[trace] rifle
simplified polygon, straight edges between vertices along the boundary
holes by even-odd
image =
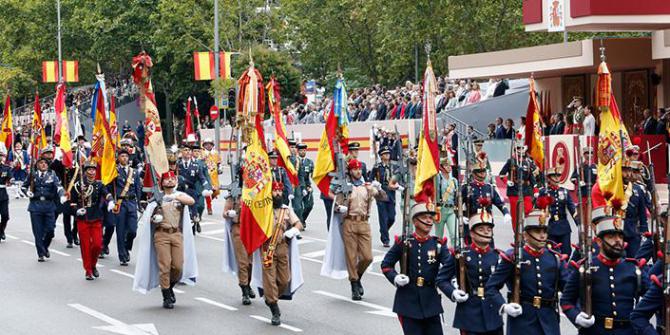
[[[647,155],[649,163],[648,170],[649,168],[649,182],[651,198],[651,211],[650,224],[653,238],[655,254],[656,255],[658,251],[661,251],[663,237],[661,231],[661,222],[658,211],[658,194],[656,188],[655,177],[654,164],[651,159],[650,152],[653,148],[650,148],[648,140],[647,143]]]
[[[466,261],[462,251],[466,243],[464,235],[465,231],[463,216],[463,205],[462,192],[458,188],[457,193],[458,219],[458,226],[456,232],[456,245],[454,249],[454,256],[458,262],[457,275],[457,282],[460,289],[469,293],[469,287],[467,279],[467,274]],[[470,146],[471,142],[469,136],[466,140],[466,148],[465,152],[466,160],[466,166],[463,179],[466,184],[466,198],[469,199],[470,193],[470,183],[468,182],[470,165]],[[472,208],[468,208],[468,212],[470,212]],[[458,169],[460,169],[460,164],[458,164]]]
[[[591,317],[592,313],[592,256],[591,217],[591,209],[590,194],[591,187],[590,172],[588,175],[588,180],[584,181],[585,174],[584,167],[584,163],[581,159],[581,154],[576,153],[577,163],[578,183],[577,187],[578,191],[579,215],[581,223],[578,227],[580,236],[580,247],[582,251],[583,262],[579,269],[581,281],[581,286],[580,290],[582,305],[582,311]],[[577,135],[577,147],[581,150],[581,137]],[[586,187],[586,194],[582,194],[581,189],[582,182]],[[582,197],[586,197],[587,202],[582,201]]]
[[[400,162],[399,173],[402,177],[404,185],[403,196],[403,209],[402,238],[403,243],[400,263],[401,273],[407,275],[408,273],[408,263],[411,234],[410,233],[411,217],[410,200],[413,190],[410,189],[410,186],[413,182],[409,164],[409,154],[405,155],[403,152]]]
[[[516,170],[516,182],[518,189],[518,197],[516,205],[515,203],[517,216],[516,217],[516,227],[514,239],[514,264],[515,266],[513,284],[512,295],[510,302],[520,304],[520,296],[521,286],[520,282],[521,278],[522,254],[523,242],[523,225],[525,218],[525,211],[523,195],[523,182],[522,169],[523,159],[518,153],[511,157],[513,166],[511,170],[512,171]],[[515,135],[512,144],[512,152],[515,149],[517,140]]]
[[[335,150],[336,168],[336,173],[330,173],[330,175],[335,178],[333,182],[334,186],[333,190],[335,194],[342,194],[344,202],[346,202],[353,189],[352,185],[347,181],[346,172],[346,164],[344,155],[341,150],[339,142],[337,139],[331,139],[335,142],[333,146]]]
[[[375,134],[376,130],[376,126],[374,125],[373,125],[370,131],[370,140],[369,138],[370,143],[371,153],[371,157],[374,158],[374,162],[375,164],[379,163],[380,159],[378,154],[378,150],[377,145]]]

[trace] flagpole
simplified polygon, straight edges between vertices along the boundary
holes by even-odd
[[[219,44],[219,19],[218,0],[214,0],[214,48],[215,70],[214,78],[217,79],[219,78],[220,65]],[[220,140],[220,114],[216,121],[214,121],[215,125],[215,140],[216,144],[217,152],[219,156],[221,155]],[[221,97],[217,93],[215,97],[215,103],[217,107],[220,106],[220,101]]]
[[[63,76],[62,55],[61,32],[61,4],[60,0],[57,0],[57,30],[58,52],[58,66],[59,74],[58,79],[59,83],[63,81]]]

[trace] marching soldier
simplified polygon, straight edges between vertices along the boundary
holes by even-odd
[[[251,305],[251,299],[256,298],[255,294],[250,285],[252,256],[248,254],[246,249],[240,237],[240,224],[239,220],[240,206],[239,199],[234,199],[230,195],[226,200],[224,207],[224,211],[223,218],[230,221],[230,235],[233,246],[235,260],[238,268],[230,270],[237,273],[238,283],[242,292],[242,301],[243,305]]]
[[[572,271],[561,297],[561,308],[570,321],[579,329],[579,334],[604,334],[608,333],[623,334],[635,334],[629,318],[631,313],[640,294],[646,291],[648,284],[647,280],[642,277],[642,273],[635,259],[625,259],[624,238],[624,232],[621,218],[605,214],[605,207],[599,207],[593,210],[593,218],[599,251],[598,255],[593,257],[592,262],[591,284],[592,316],[582,311],[583,301],[582,276],[579,271]]]
[[[523,201],[526,215],[532,210],[532,199],[536,182],[536,167],[532,160],[526,156],[527,147],[523,143],[518,142],[515,149],[515,155],[509,158],[498,175],[507,177],[507,187],[506,194],[509,200],[511,211],[511,223],[515,231],[517,216],[517,201]],[[518,185],[518,175],[520,169],[523,178],[522,185]],[[522,187],[522,191],[523,199],[518,199],[519,193],[519,187]]]
[[[355,159],[350,159],[347,166],[349,173],[349,181],[353,184],[351,193],[346,201],[343,198],[342,194],[338,194],[335,200],[336,206],[336,210],[344,215],[343,223],[341,228],[347,267],[347,270],[352,291],[352,300],[358,301],[362,298],[364,291],[361,282],[361,278],[373,260],[372,254],[371,235],[371,231],[369,223],[369,216],[370,204],[373,199],[381,190],[381,186],[376,180],[371,184],[365,183],[362,173],[362,166],[361,162]]]
[[[434,335],[443,334],[440,316],[443,312],[440,296],[437,291],[436,280],[440,266],[448,263],[449,253],[444,241],[430,235],[436,213],[431,204],[417,203],[411,208],[411,216],[415,231],[408,241],[409,245],[406,273],[398,273],[395,269],[395,265],[401,260],[403,253],[404,238],[397,239],[393,246],[385,256],[381,264],[382,271],[388,280],[397,288],[394,299],[393,312],[397,313],[404,334],[418,335],[427,334]]]
[[[347,162],[351,160],[352,159],[359,160],[360,164],[361,164],[361,170],[364,181],[369,182],[370,180],[367,167],[365,163],[361,161],[359,159],[360,142],[351,142],[349,143],[348,144],[348,155],[346,158]]]
[[[181,150],[181,159],[178,163],[178,173],[180,181],[184,182],[179,184],[180,190],[184,192],[194,199],[195,203],[189,206],[189,210],[191,219],[194,223],[192,230],[193,234],[201,231],[200,224],[200,220],[198,214],[198,210],[196,205],[201,196],[208,196],[212,194],[211,187],[200,163],[193,158],[192,148],[188,146],[183,146]],[[200,186],[204,190],[200,193],[197,191]]]
[[[198,143],[191,144],[192,152],[192,157],[195,162],[199,165],[206,180],[208,185],[210,185],[211,189],[212,182],[209,175],[208,168],[203,156],[203,151]],[[205,209],[205,198],[209,197],[213,194],[213,190],[211,190],[209,195],[205,195],[204,191],[205,191],[203,184],[197,183],[196,186],[196,194],[201,194],[196,204],[197,212],[197,216],[198,220],[196,224],[196,228],[197,232],[201,232],[200,225],[200,220]]]
[[[593,163],[593,149],[589,146],[582,148],[583,159],[582,159],[581,172],[583,176],[583,182],[579,183],[579,188],[580,194],[582,198],[582,203],[586,203],[591,200],[587,198],[588,190],[596,183],[597,179],[597,167],[595,163]],[[571,180],[574,185],[578,185],[578,172],[576,168],[571,176]]]
[[[129,155],[129,162],[130,166],[138,171],[143,171],[142,167],[144,161],[141,152],[138,151],[134,144],[133,139],[125,137],[120,141],[120,146],[122,150],[126,150]]]
[[[568,216],[572,216],[577,224],[579,224],[579,218],[575,216],[576,212],[575,205],[567,189],[559,186],[560,178],[562,172],[560,167],[552,167],[547,169],[546,174],[549,186],[540,188],[538,194],[540,197],[545,196],[549,196],[554,200],[548,209],[549,220],[548,231],[549,240],[560,245],[560,252],[565,255],[571,255],[571,243],[570,239],[572,231],[568,220]]]
[[[483,149],[483,145],[485,141],[484,139],[474,139],[473,142],[473,150],[470,157],[471,164],[473,164],[477,162],[482,152],[486,152]],[[492,181],[491,166],[489,161],[487,159],[486,171],[487,169],[487,176],[486,181],[489,183],[493,182]]]
[[[293,198],[291,202],[292,207],[296,215],[300,218],[302,223],[303,213],[303,189],[300,181],[304,179],[304,174],[302,171],[300,164],[300,160],[298,157],[297,147],[297,143],[295,140],[289,139],[288,144],[290,152],[289,161],[294,167],[296,171],[298,179],[298,184],[292,187],[293,188],[292,192]]]
[[[65,192],[56,173],[49,168],[48,152],[53,155],[53,148],[49,147],[43,149],[36,165],[37,170],[24,182],[23,187],[27,196],[31,199],[28,208],[30,216],[33,234],[35,239],[35,245],[38,256],[38,262],[44,262],[46,258],[50,258],[50,254],[48,248],[54,236],[56,213],[57,209],[56,204],[60,199],[60,203],[66,202]]]
[[[12,176],[16,183],[17,182],[23,183],[28,176],[31,164],[30,160],[30,156],[27,151],[23,149],[22,142],[16,141],[13,146],[14,146],[13,150],[9,152],[7,159],[12,168]],[[20,191],[16,197],[18,198],[23,196]]]
[[[314,169],[314,164],[312,160],[306,157],[307,145],[303,143],[298,143],[297,146],[299,158],[298,159],[303,178],[299,178],[303,196],[303,217],[301,218],[303,223],[303,229],[306,229],[306,222],[308,217],[311,212],[314,205],[314,200],[312,192],[311,180]]]
[[[107,185],[107,209],[112,215],[112,219],[115,225],[117,241],[117,250],[121,266],[127,266],[130,259],[129,251],[132,250],[133,242],[137,234],[138,208],[138,202],[141,196],[141,192],[142,185],[138,171],[130,166],[129,157],[129,152],[121,148],[117,154],[117,176],[111,183]]]
[[[278,159],[279,155],[277,151],[273,149],[268,155],[270,163],[273,181],[281,182],[284,188],[283,196],[283,203],[287,206],[294,197],[293,192],[293,188],[287,174],[286,170],[282,167],[278,165]]]
[[[641,235],[648,232],[648,228],[646,212],[647,205],[646,196],[646,192],[638,185],[634,183],[633,171],[637,168],[637,163],[633,161],[624,160],[622,168],[622,174],[624,186],[624,194],[627,199],[627,204],[625,211],[624,237],[627,244],[626,249],[626,253],[627,257],[635,257],[641,242]]]
[[[0,241],[6,240],[5,232],[9,218],[9,214],[8,207],[9,199],[7,191],[7,187],[11,184],[12,174],[12,168],[7,163],[6,158],[7,154],[5,150],[0,149]]]
[[[371,172],[371,180],[374,180],[381,184],[382,190],[387,193],[385,201],[382,200],[376,201],[378,212],[380,231],[380,237],[384,247],[389,247],[390,240],[389,235],[389,231],[395,222],[395,200],[396,196],[395,191],[401,187],[398,183],[390,161],[391,156],[391,152],[389,148],[385,146],[378,151],[382,162],[375,165]]]
[[[203,159],[207,167],[207,171],[209,176],[213,191],[212,195],[205,198],[206,202],[207,209],[208,215],[212,215],[212,199],[216,199],[219,193],[219,175],[223,173],[221,166],[221,160],[217,150],[214,149],[214,142],[211,138],[206,138],[203,143],[204,150],[203,153]]]
[[[437,176],[437,205],[440,211],[440,220],[436,223],[435,230],[436,237],[443,238],[444,236],[444,230],[446,225],[449,237],[450,245],[455,245],[455,233],[456,213],[455,208],[457,204],[457,196],[459,189],[458,181],[451,172],[452,166],[451,159],[445,157],[440,160],[440,170]]]
[[[75,183],[70,195],[70,205],[75,215],[75,220],[81,239],[81,248],[82,261],[85,272],[85,276],[86,280],[93,280],[99,276],[99,272],[96,268],[98,257],[102,249],[102,224],[106,194],[105,188],[101,182],[96,179],[97,167],[94,161],[86,161],[83,166],[85,177]]]
[[[465,334],[503,334],[503,322],[497,311],[492,310],[484,298],[485,286],[499,259],[498,252],[490,247],[493,240],[493,218],[489,211],[484,210],[469,218],[471,244],[461,250],[461,257],[465,257],[466,277],[467,287],[455,287],[452,280],[457,277],[459,271],[455,256],[450,257],[446,265],[439,270],[436,282],[441,291],[445,293],[452,301],[457,303],[453,326]]]
[[[558,301],[558,291],[562,290],[566,280],[567,272],[561,257],[546,247],[548,234],[548,219],[546,211],[547,198],[540,198],[537,205],[538,209],[533,211],[526,217],[524,225],[523,238],[524,243],[520,260],[514,260],[514,254],[513,250],[500,254],[501,260],[485,286],[485,299],[490,301],[492,308],[500,314],[504,313],[508,315],[507,322],[507,334],[539,334],[560,335],[559,316],[557,311]],[[519,303],[509,301],[505,302],[500,290],[505,284],[511,292],[514,286],[515,276],[514,268],[517,261],[521,262]]]
[[[70,199],[60,206],[60,211],[62,214],[63,227],[64,233],[67,243],[66,248],[73,248],[73,245],[80,245],[80,241],[78,235],[78,228],[74,211],[72,209]],[[71,189],[70,185],[74,185],[74,180],[81,172],[75,167],[70,168],[65,168],[62,181],[67,196]],[[72,147],[73,154],[75,154],[76,146]],[[83,166],[83,161],[80,166]]]

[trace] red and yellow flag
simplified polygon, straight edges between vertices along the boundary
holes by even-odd
[[[107,185],[113,181],[118,175],[115,152],[115,147],[114,140],[107,124],[103,126],[104,143],[103,147],[100,168],[100,175],[101,181],[103,185]],[[107,123],[104,117],[104,112],[100,118],[105,123]]]
[[[600,112],[600,131],[598,141],[598,151],[597,155],[598,161],[597,169],[598,179],[598,185],[603,196],[608,205],[614,207],[625,208],[626,200],[624,193],[624,186],[622,176],[622,165],[624,157],[624,149],[630,142],[626,128],[622,122],[612,89],[612,81],[610,72],[606,63],[602,62],[599,67],[596,88],[596,105]]]
[[[3,117],[0,134],[0,143],[3,143],[7,151],[12,150],[13,134],[12,112],[11,109],[11,100],[9,95],[7,95],[5,102]]]
[[[115,107],[115,99],[113,95],[110,98],[110,104],[109,133],[116,149],[119,145],[120,139],[120,135],[118,129],[116,112]]]
[[[423,106],[422,129],[419,141],[417,160],[416,178],[413,191],[416,202],[430,202],[435,203],[435,188],[433,179],[439,170],[439,153],[435,98],[437,91],[437,84],[430,60],[429,59],[424,76],[423,89]]]
[[[330,184],[332,177],[328,174],[335,171],[335,151],[333,146],[338,144],[336,133],[337,133],[338,125],[334,110],[331,108],[330,112],[328,113],[324,130],[323,130],[318,149],[313,172],[313,179],[322,194],[327,195],[330,188]]]
[[[281,114],[281,106],[280,87],[274,76],[272,76],[266,88],[268,95],[269,106],[272,113],[275,125],[275,147],[279,153],[280,158],[278,161],[278,165],[284,167],[293,186],[298,186],[299,182],[298,177],[298,173],[296,169],[289,159],[291,154],[288,145],[285,126]]]
[[[214,52],[194,52],[194,66],[195,80],[213,80],[215,72],[215,56]],[[219,52],[219,77],[225,79],[231,79],[231,52]]]
[[[71,142],[69,132],[69,123],[67,113],[67,109],[65,105],[65,96],[66,86],[63,82],[57,85],[57,92],[54,104],[56,117],[56,124],[54,138],[54,143],[59,143],[59,147],[63,154],[62,163],[66,168],[71,168],[73,165],[73,155],[71,149]]]
[[[31,141],[31,150],[30,154],[32,159],[37,159],[41,150],[47,145],[45,131],[42,125],[41,109],[40,100],[37,92],[35,98],[34,112],[32,124]]]
[[[105,118],[104,100],[102,95],[102,91],[97,85],[94,94],[98,98],[94,98],[95,105],[91,107],[96,109],[93,112],[95,120],[92,134],[91,149],[91,157],[95,162],[100,167],[103,154],[103,150],[105,138],[105,130],[104,126],[105,122]]]
[[[184,139],[188,139],[188,136],[192,134],[195,138],[195,133],[192,121],[191,104],[192,100],[190,96],[187,100],[187,102],[184,126]]]
[[[58,61],[44,61],[42,64],[42,77],[43,83],[55,83],[59,81],[59,76]],[[79,82],[78,61],[69,61],[65,60],[63,63],[63,81],[68,82]]]
[[[528,149],[528,154],[535,162],[539,169],[544,169],[544,145],[542,139],[542,122],[539,105],[537,98],[537,93],[535,90],[535,83],[533,78],[529,79],[530,87],[530,96],[526,116],[526,121],[524,139],[525,137],[525,144]]]

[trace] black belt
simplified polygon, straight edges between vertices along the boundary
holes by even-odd
[[[163,232],[172,234],[173,233],[180,232],[180,229],[176,227],[174,228],[168,228],[160,227],[161,226],[155,228],[156,233],[157,232]]]
[[[617,320],[612,317],[596,316],[595,319],[596,323],[603,326],[603,328],[610,330],[611,329],[629,328],[631,327],[630,320],[620,320],[622,319]]]
[[[526,303],[531,305],[536,308],[546,307],[551,308],[557,307],[556,306],[557,300],[555,299],[548,299],[537,296],[533,296],[535,297],[521,297],[521,303]],[[509,297],[508,295],[508,299],[509,301]]]
[[[417,287],[433,287],[435,284],[435,282],[431,280],[432,281],[426,280],[424,277],[420,276],[416,276],[418,277],[410,278],[410,282],[415,283]]]

